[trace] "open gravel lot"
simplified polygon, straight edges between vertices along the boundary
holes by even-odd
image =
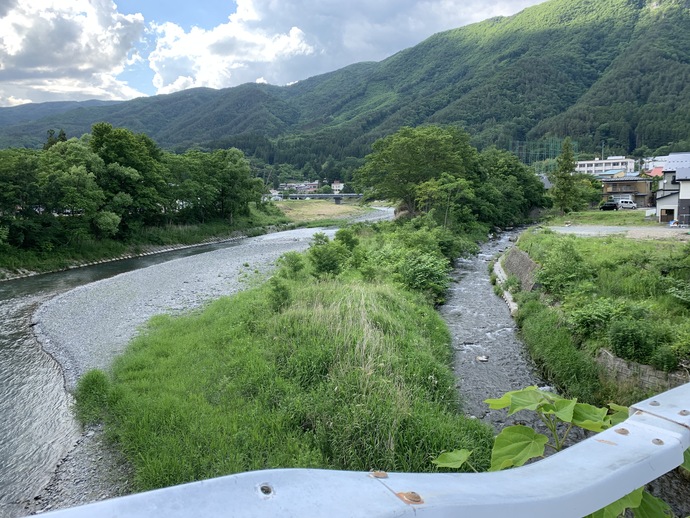
[[[594,236],[614,234],[620,234],[633,239],[668,239],[684,241],[690,241],[690,229],[665,226],[607,226],[585,225],[572,225],[570,226],[556,226],[548,227],[553,231],[578,235],[583,236]]]

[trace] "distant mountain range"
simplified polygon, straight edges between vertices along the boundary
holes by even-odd
[[[551,0],[510,17],[499,17],[436,35],[379,63],[360,63],[283,87],[252,83],[221,90],[202,88],[122,102],[46,103],[0,108],[0,147],[42,146],[48,129],[64,129],[69,137],[89,132],[92,123],[103,121],[149,135],[164,148],[179,151],[192,147],[210,148],[234,146],[268,161],[302,164],[315,154],[337,158],[364,156],[373,141],[402,127],[429,123],[463,125],[479,147],[495,144],[508,149],[511,142],[571,136],[583,151],[595,152],[605,145],[608,154],[625,154],[648,147],[651,152],[690,147],[690,1],[684,0]]]

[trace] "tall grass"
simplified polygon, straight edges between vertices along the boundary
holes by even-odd
[[[577,348],[571,332],[561,321],[557,311],[534,299],[521,306],[518,315],[518,319],[521,325],[521,333],[533,359],[541,368],[549,382],[569,397],[593,404],[606,404],[603,400],[603,386],[600,380],[600,373],[595,360],[584,351]]]
[[[527,231],[521,237],[518,245],[541,265],[538,275],[544,289],[543,301],[548,301],[552,307],[548,308],[542,303],[531,300],[531,309],[522,317],[525,340],[535,357],[561,388],[574,395],[581,394],[596,397],[596,393],[614,395],[621,402],[630,401],[630,387],[614,387],[604,378],[600,387],[596,387],[586,352],[594,355],[602,346],[629,360],[647,363],[657,368],[669,371],[690,362],[690,350],[681,331],[690,319],[690,303],[685,295],[690,277],[690,250],[687,244],[671,241],[634,240],[622,237],[605,237],[579,238],[546,231]]]
[[[450,361],[449,337],[445,325],[432,308],[409,293],[391,285],[331,280],[306,282],[302,279],[281,281],[291,292],[284,305],[271,304],[272,290],[269,284],[210,304],[204,311],[181,317],[157,317],[115,364],[104,413],[111,434],[136,468],[136,486],[141,490],[248,470],[284,467],[316,467],[359,470],[433,471],[430,460],[446,449],[467,448],[475,451],[478,467],[487,467],[493,434],[485,425],[461,416]],[[88,389],[78,397],[78,405],[89,405]]]

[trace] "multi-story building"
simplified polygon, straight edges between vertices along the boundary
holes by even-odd
[[[635,169],[635,160],[626,158],[623,156],[611,156],[604,160],[598,159],[582,161],[578,161],[575,170],[578,172],[590,174],[597,176],[601,175],[610,170],[623,171],[626,173],[632,173]]]
[[[634,201],[638,207],[647,207],[651,205],[653,200],[652,189],[653,178],[638,175],[635,173],[619,174],[611,178],[602,179],[603,193],[603,201],[613,200],[618,202],[624,200]]]

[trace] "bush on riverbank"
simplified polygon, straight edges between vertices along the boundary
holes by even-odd
[[[154,317],[146,330],[115,363],[101,416],[107,422],[107,430],[136,468],[136,486],[142,490],[248,470],[283,467],[316,467],[357,470],[434,471],[431,460],[445,449],[466,448],[474,450],[479,468],[487,468],[493,433],[486,425],[460,415],[447,328],[429,303],[419,295],[425,288],[406,286],[397,269],[401,261],[433,242],[425,234],[435,230],[396,222],[339,233],[334,241],[318,238],[313,247],[337,245],[339,270],[315,273],[315,263],[295,254],[286,255],[271,281],[249,291],[211,303],[206,309],[183,317]],[[93,407],[93,398],[103,398],[102,376],[92,375],[80,381],[77,397],[78,408]],[[425,252],[438,261],[443,257],[438,241]]]
[[[209,240],[230,237],[234,232],[260,229],[267,226],[287,223],[288,219],[274,207],[265,204],[260,211],[252,203],[249,215],[235,217],[231,226],[227,221],[217,221],[190,225],[169,225],[157,227],[144,227],[134,230],[127,241],[118,241],[106,238],[100,239],[85,235],[71,235],[69,240],[57,246],[46,247],[41,250],[16,248],[0,242],[0,269],[15,271],[20,269],[43,272],[60,270],[75,264],[80,264],[118,257],[128,253],[137,253],[149,246],[164,246],[197,244]]]
[[[624,404],[642,396],[626,387],[615,387],[602,376],[602,381],[596,383],[594,356],[600,348],[605,347],[621,358],[651,365],[670,372],[680,364],[690,365],[690,349],[687,345],[687,329],[690,325],[690,304],[683,300],[684,290],[690,279],[690,248],[681,242],[634,240],[613,236],[584,238],[562,235],[547,231],[527,231],[521,237],[517,245],[542,265],[536,277],[543,289],[541,296],[523,295],[523,303],[518,318],[527,344],[536,360],[544,365],[558,386],[570,395],[589,394],[588,402],[605,403],[608,396]]]

